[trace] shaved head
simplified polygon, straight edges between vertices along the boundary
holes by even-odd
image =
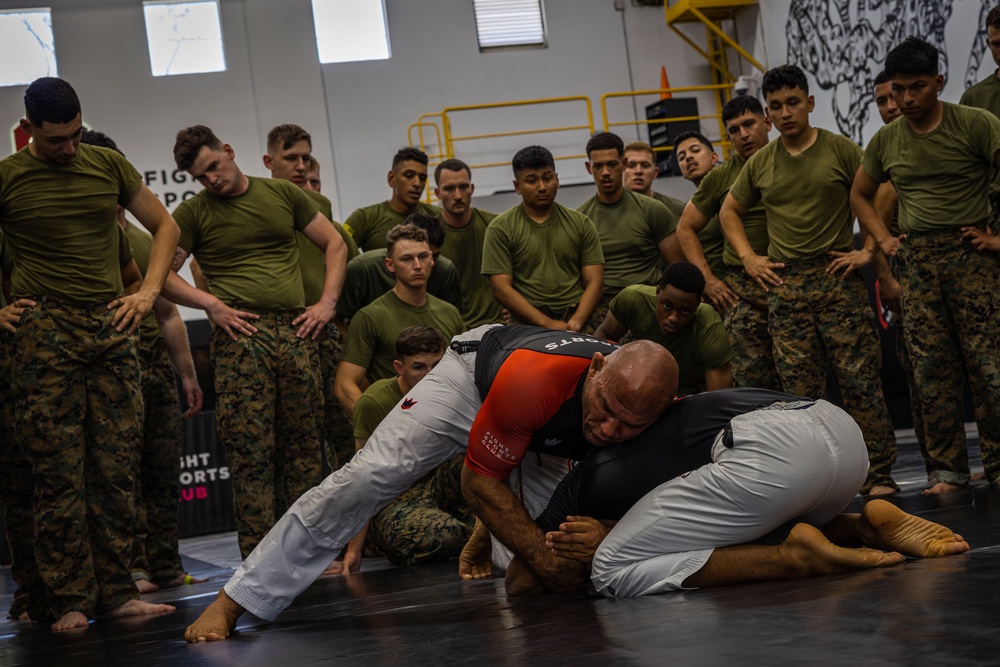
[[[672,402],[677,390],[679,373],[675,358],[662,346],[649,340],[639,340],[624,345],[607,358],[596,352],[591,362],[582,393],[584,436],[593,445],[606,445],[635,437],[660,416]]]

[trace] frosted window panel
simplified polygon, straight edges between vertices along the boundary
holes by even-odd
[[[541,0],[474,0],[476,26],[480,49],[521,45],[545,45],[545,30]]]
[[[144,9],[151,68],[154,76],[161,76],[226,71],[218,2],[211,1],[166,3],[160,2],[144,2]]]
[[[0,86],[26,85],[38,78],[48,76],[57,76],[57,70],[50,10],[46,9],[26,9],[0,12]]]
[[[312,0],[314,22],[320,63],[332,63],[390,59],[391,55],[383,0]]]

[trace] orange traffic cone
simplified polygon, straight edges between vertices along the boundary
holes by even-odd
[[[661,66],[661,89],[667,89],[670,87],[668,78],[665,66]],[[672,99],[672,93],[668,92],[661,92],[660,96],[662,100],[668,99]]]

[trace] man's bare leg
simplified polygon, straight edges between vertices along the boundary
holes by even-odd
[[[206,608],[195,622],[186,629],[185,640],[190,643],[223,640],[227,638],[235,627],[237,620],[246,611],[243,607],[231,599],[223,589],[219,591],[217,598]]]
[[[459,557],[459,577],[465,580],[490,578],[493,565],[491,558],[492,554],[491,536],[483,523],[477,517],[474,530]]]
[[[701,588],[757,581],[780,580],[891,566],[903,562],[904,558],[900,553],[888,553],[867,548],[849,549],[834,545],[817,529],[807,524],[795,524],[784,542],[778,546],[738,545],[716,549],[703,568],[683,581],[683,586]]]
[[[963,553],[969,550],[970,546],[963,538],[944,526],[907,513],[890,503],[882,500],[872,500],[864,506],[857,523],[857,535],[865,545],[879,549],[893,550],[909,556],[924,558],[939,557]]]

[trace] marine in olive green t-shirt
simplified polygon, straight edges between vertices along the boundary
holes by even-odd
[[[349,327],[341,360],[368,370],[366,375],[370,382],[397,376],[392,363],[396,356],[396,340],[402,330],[412,325],[424,325],[438,329],[447,341],[464,330],[464,324],[459,311],[452,305],[428,294],[425,306],[418,307],[405,303],[391,290],[354,314]]]
[[[131,251],[131,255],[143,276],[145,276],[147,270],[152,241],[152,236],[140,229],[129,221],[124,231]],[[144,346],[150,344],[161,336],[161,330],[152,308],[142,319],[139,331],[140,340]]]
[[[1000,120],[989,111],[942,102],[942,117],[939,125],[929,133],[917,134],[903,118],[880,128],[871,139],[862,163],[866,173],[874,180],[880,182],[891,180],[899,197],[898,212],[900,229],[905,233],[933,231],[985,222],[990,212],[989,191],[994,156],[1000,148]]]
[[[746,159],[736,153],[731,157],[708,172],[690,200],[702,215],[718,222],[718,215],[733,183],[746,163]],[[758,204],[750,209],[743,219],[743,226],[750,245],[755,253],[762,256],[767,256],[769,242],[766,212],[763,204]],[[728,240],[724,238],[723,263],[728,266],[741,267],[742,263]],[[716,268],[709,262],[714,274]]]
[[[813,145],[793,157],[778,137],[751,156],[731,187],[730,194],[745,208],[751,209],[760,202],[765,206],[769,239],[768,257],[773,261],[782,262],[814,258],[825,255],[829,250],[850,251],[853,247],[853,213],[850,207],[849,195],[862,155],[861,149],[848,138],[817,127],[817,135]]]
[[[686,204],[681,200],[668,195],[651,191],[651,197],[664,204],[670,211],[674,215],[675,219],[679,221],[682,215]]]
[[[496,218],[487,230],[484,242],[482,274],[487,275],[503,274],[512,276],[514,289],[534,307],[547,307],[559,313],[578,303],[584,291],[581,267],[604,264],[604,259],[597,231],[590,218],[554,202],[550,214],[544,223],[535,223],[524,211],[521,203]]]
[[[17,298],[48,297],[71,305],[88,305],[111,301],[123,290],[119,259],[116,205],[125,205],[142,185],[142,177],[125,158],[113,150],[81,143],[73,161],[66,165],[43,162],[25,149],[0,161],[0,225],[15,261],[11,283],[12,297]]]
[[[698,233],[698,239],[702,245],[703,253],[710,268],[715,273],[721,271],[723,264],[724,238],[721,223],[717,216],[710,216],[708,224]],[[674,215],[678,222],[682,216],[685,206],[685,202],[665,194],[653,192],[653,198],[663,202]],[[661,262],[657,268],[662,272],[664,266]]]
[[[669,350],[676,360],[679,368],[679,394],[697,393],[706,389],[705,371],[719,368],[730,362],[732,352],[727,333],[720,317],[710,305],[703,303],[699,305],[689,326],[680,332],[669,334],[663,332],[656,318],[656,286],[635,285],[626,288],[610,302],[609,310],[617,321],[631,332],[634,338],[654,341]]]
[[[398,376],[379,380],[371,384],[357,401],[352,417],[354,425],[353,435],[357,439],[367,439],[390,411],[403,399],[404,394],[399,385]]]
[[[325,281],[325,253],[300,231],[296,236],[296,240],[299,250],[299,265],[303,283],[306,305],[311,305],[317,303],[321,297]],[[347,261],[359,255],[357,245],[341,224],[335,221],[332,214],[332,205],[329,199],[315,191],[303,190],[306,194],[318,204],[321,212],[332,224],[347,246]]]
[[[385,266],[385,259],[388,254],[387,249],[383,248],[362,253],[347,264],[344,287],[337,305],[337,313],[347,322],[360,310],[394,288],[396,281],[394,274]],[[435,261],[427,281],[427,293],[452,305],[460,311],[463,304],[459,274],[455,265],[447,257],[439,256]]]
[[[589,218],[597,229],[604,258],[604,298],[612,297],[625,287],[635,284],[656,284],[662,271],[658,268],[661,256],[658,245],[668,236],[676,231],[677,219],[663,203],[623,187],[621,199],[612,204],[605,204],[599,201],[596,194],[575,210]]]
[[[440,208],[419,201],[412,211],[405,213],[399,213],[391,207],[388,200],[372,205],[355,210],[344,222],[344,228],[353,238],[359,248],[364,251],[385,248],[386,244],[386,235],[395,225],[402,224],[411,213],[418,213],[437,218],[440,214]]]
[[[487,228],[497,216],[493,213],[473,208],[471,218],[467,224],[462,227],[452,227],[441,217],[442,226],[445,231],[445,242],[441,249],[441,257],[446,257],[453,262],[458,271],[461,288],[463,306],[460,310],[467,327],[471,329],[481,325],[502,322],[503,307],[495,300],[487,277],[482,274],[483,247]]]
[[[296,237],[316,216],[320,208],[303,190],[285,180],[248,177],[248,189],[240,196],[223,198],[204,190],[179,205],[173,215],[181,230],[180,247],[196,256],[209,285],[211,293],[229,306],[263,309],[297,309],[306,306]]]

